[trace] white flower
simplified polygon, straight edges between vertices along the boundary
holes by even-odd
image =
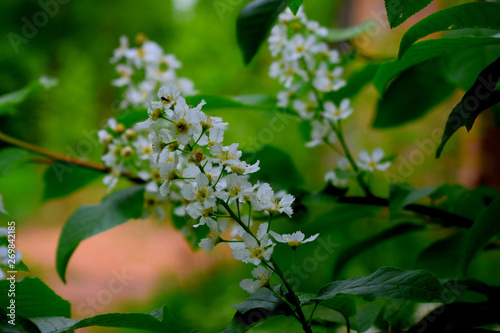
[[[270,235],[277,241],[281,243],[285,243],[289,245],[290,247],[295,248],[305,243],[311,242],[315,240],[319,235],[319,233],[312,236],[306,239],[305,240],[305,235],[300,231],[295,232],[292,234],[286,234],[280,235],[273,231],[270,231]]]
[[[176,168],[179,162],[178,155],[174,153],[167,150],[164,150],[160,156],[159,173],[161,178],[163,182],[159,189],[162,196],[166,196],[169,194],[172,181],[176,178]]]
[[[207,251],[211,251],[214,247],[217,244],[221,241],[220,234],[222,233],[221,224],[211,218],[207,218],[205,223],[209,226],[210,230],[210,231],[206,238],[202,239],[199,243],[198,245],[202,248]]]
[[[5,210],[3,202],[3,197],[4,196],[0,195],[0,212],[4,214],[8,215],[8,212]],[[2,230],[5,228],[1,228]]]
[[[327,120],[320,121],[318,120],[313,120],[311,124],[312,126],[311,137],[311,141],[307,142],[306,145],[308,147],[312,147],[316,146],[321,145],[325,142],[325,140],[329,143],[334,143],[337,141],[337,137]]]
[[[269,49],[271,53],[272,57],[276,57],[283,49],[287,42],[287,27],[283,25],[275,25],[271,30],[270,35],[268,39],[269,43]]]
[[[240,286],[241,288],[251,294],[255,293],[259,288],[266,286],[269,282],[273,271],[269,269],[262,266],[258,266],[252,270],[252,276],[256,279],[245,279],[241,281]]]
[[[316,42],[316,39],[314,35],[310,35],[305,37],[301,34],[296,34],[290,41],[287,45],[287,49],[285,50],[286,54],[287,60],[297,60],[305,56],[306,54]]]
[[[328,29],[324,27],[321,27],[319,23],[315,21],[308,21],[306,24],[307,30],[311,33],[315,34],[321,37],[323,37],[327,36],[328,32]]]
[[[197,140],[202,132],[202,127],[200,123],[199,115],[199,111],[195,108],[189,108],[186,103],[184,98],[179,97],[175,106],[173,116],[172,115],[173,126],[170,133],[179,143],[184,145],[188,144],[191,139]]]
[[[319,67],[315,74],[315,79],[313,80],[313,84],[315,88],[323,92],[335,91],[346,85],[346,81],[340,78],[343,73],[343,67],[337,67],[332,71],[330,71],[326,62],[322,62]]]
[[[383,171],[387,170],[392,164],[391,161],[381,162],[384,158],[385,155],[383,149],[377,148],[372,151],[371,155],[366,151],[364,150],[359,153],[359,160],[358,165],[361,169],[373,172],[376,170]]]
[[[7,265],[9,264],[9,260],[14,260],[15,264],[19,263],[22,257],[22,255],[20,251],[16,251],[12,252],[9,254],[9,248],[6,246],[0,246],[0,264],[3,265]]]
[[[125,56],[127,53],[129,47],[128,38],[125,36],[121,36],[120,39],[120,46],[116,49],[113,52],[113,56],[110,60],[111,63],[115,63]]]
[[[236,242],[228,243],[232,250],[233,257],[246,263],[252,263],[255,265],[259,265],[263,259],[268,260],[270,259],[275,245],[269,238],[267,231],[268,223],[264,223],[260,225],[256,236],[259,242],[251,235],[246,232],[242,237],[244,242]]]
[[[173,84],[169,84],[161,87],[158,92],[158,97],[163,104],[165,108],[169,108],[177,102],[177,100],[181,94],[181,93],[177,86]]]
[[[229,204],[237,200],[240,202],[247,202],[250,198],[253,192],[257,185],[252,186],[252,184],[248,181],[246,177],[237,175],[233,173],[225,178],[227,188],[227,192],[225,191],[220,191],[215,194],[216,196],[225,201],[229,198]]]
[[[291,21],[298,19],[302,22],[305,23],[307,20],[306,16],[302,8],[303,7],[300,7],[296,15],[293,14],[291,10],[287,7],[285,11],[279,15],[279,20],[281,24],[287,24]]]
[[[324,178],[325,182],[331,181],[334,186],[342,187],[346,186],[349,180],[349,178],[342,178],[338,177],[335,171],[327,171],[329,172],[325,173]],[[347,158],[343,157],[341,157],[337,159],[337,169],[339,169],[345,171],[351,171],[352,167],[349,162]]]
[[[350,99],[343,99],[340,104],[338,109],[333,102],[329,101],[324,103],[324,112],[321,114],[326,118],[332,120],[336,123],[342,119],[346,119],[353,113],[353,109],[350,106]]]
[[[195,182],[189,183],[185,185],[182,189],[182,194],[184,198],[188,200],[194,202],[187,206],[186,211],[192,218],[196,219],[202,215],[204,210],[208,210],[216,206],[216,199],[214,195],[212,187],[209,186],[209,182],[208,177],[204,174],[201,173],[196,176]]]
[[[252,207],[257,211],[265,210],[268,214],[284,213],[291,217],[293,211],[291,205],[294,201],[294,197],[289,194],[284,195],[279,201],[275,196],[273,191],[269,184],[265,183],[260,185],[255,195],[251,197],[250,202],[252,203]]]
[[[128,65],[122,64],[118,64],[116,67],[116,71],[119,75],[120,77],[119,78],[112,81],[112,85],[115,86],[119,87],[127,85],[131,83],[131,75],[132,77],[134,71],[133,68]]]
[[[314,116],[317,109],[318,105],[316,98],[313,92],[308,93],[308,98],[307,102],[300,100],[297,99],[293,101],[293,106],[294,108],[299,114],[303,119],[312,119]]]

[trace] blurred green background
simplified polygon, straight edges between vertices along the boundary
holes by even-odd
[[[235,36],[235,19],[246,1],[135,1],[129,0],[92,2],[76,1],[60,4],[56,14],[15,52],[8,37],[9,32],[21,35],[24,17],[30,21],[42,9],[38,1],[3,0],[0,15],[0,25],[3,36],[0,40],[0,94],[21,88],[43,75],[56,77],[59,83],[54,89],[34,93],[10,116],[0,117],[0,131],[43,147],[89,160],[98,161],[103,147],[93,145],[88,149],[82,149],[82,140],[87,141],[109,116],[117,116],[116,102],[120,97],[120,91],[109,84],[117,76],[109,60],[122,34],[132,39],[141,32],[160,44],[167,53],[174,53],[184,66],[177,73],[193,80],[198,91],[204,93],[227,96],[249,94],[276,94],[281,88],[277,82],[266,75],[271,59],[265,45],[249,67],[244,67]],[[123,294],[95,313],[116,312],[147,312],[166,304],[183,327],[208,332],[220,331],[229,323],[234,312],[230,305],[241,301],[247,294],[237,286],[240,280],[249,276],[251,267],[228,259],[229,249],[220,245],[215,258],[204,268],[179,277],[175,267],[168,272],[155,272],[154,264],[148,265],[148,257],[175,256],[177,243],[172,243],[173,252],[143,254],[142,269],[160,278],[148,287],[149,293],[140,299],[128,298],[127,289],[146,282],[134,279]],[[78,317],[76,306],[83,296],[72,298],[71,279],[66,287],[57,279],[52,261],[42,260],[46,253],[35,249],[55,249],[58,234],[68,216],[80,205],[99,202],[105,189],[99,182],[62,200],[41,202],[43,183],[41,178],[44,166],[29,164],[12,171],[9,176],[0,179],[0,191],[10,218],[18,222],[20,245],[25,231],[32,243],[24,245],[34,250],[25,252],[25,261],[31,269],[31,275],[43,277],[48,285],[74,303],[73,313]],[[324,186],[323,174],[334,165],[334,155],[326,148],[305,149],[300,123],[288,117],[286,128],[269,139],[254,141],[274,116],[268,112],[224,110],[216,113],[230,123],[225,142],[240,142],[243,149],[252,152],[266,144],[280,148],[290,154],[296,167],[305,179],[302,188],[316,192]],[[391,130],[377,131],[370,128],[377,96],[374,87],[368,86],[354,99],[355,115],[346,123],[345,132],[354,153],[380,146],[388,153],[406,156],[416,148],[415,140],[430,138],[433,129],[442,127],[453,103],[448,102],[418,121]],[[279,231],[291,231],[300,228],[307,234],[318,232],[342,247],[382,230],[396,222],[387,220],[387,210],[352,207],[343,207],[334,210],[316,207],[313,202],[306,218],[275,222]],[[401,237],[378,246],[362,255],[342,271],[341,278],[365,275],[382,266],[413,268],[419,252],[434,241],[450,233],[446,231],[428,230]],[[463,162],[461,144],[465,133],[459,133],[446,147],[447,155],[437,161],[428,155],[407,179],[412,185],[421,187],[459,181],[459,170]],[[305,1],[307,16],[330,28],[355,22],[358,14],[371,17],[367,7],[348,8],[344,1]],[[384,25],[363,51],[369,54],[394,57],[402,33],[406,26],[391,31]],[[332,253],[301,285],[302,291],[313,292],[330,280],[336,253]],[[114,260],[114,252],[140,251],[148,237],[122,234],[132,246],[121,248],[109,248],[102,256],[92,251],[95,261]],[[110,275],[107,271],[99,281],[89,266],[89,271],[77,277],[78,285],[96,285],[95,294]],[[478,276],[491,282],[500,270],[481,271],[482,263],[499,259],[495,254],[488,254],[475,264]],[[167,221],[134,221],[134,226],[140,229],[141,222],[152,233],[159,229],[174,233]],[[388,186],[384,177],[379,176],[371,181],[379,194],[387,195]],[[300,248],[298,260],[312,256],[315,246]],[[288,249],[277,248],[283,261],[290,261]],[[28,230],[42,230],[53,238],[38,236]],[[122,255],[120,265],[137,265]],[[270,326],[263,325],[259,332],[276,331]],[[82,246],[78,251],[83,257],[90,248]],[[401,160],[396,160],[391,170],[397,170]],[[191,257],[183,261],[186,266],[191,265]],[[103,238],[98,249],[106,249]],[[378,1],[376,8],[383,8],[383,1]],[[103,329],[89,329],[97,333]],[[2,224],[8,219],[2,215]]]

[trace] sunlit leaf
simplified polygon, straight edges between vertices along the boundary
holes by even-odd
[[[389,0],[385,0],[385,4],[388,20],[391,28],[395,28],[404,22],[410,17],[417,13],[429,5],[433,0],[421,0],[417,1],[413,0],[403,0],[397,1]]]

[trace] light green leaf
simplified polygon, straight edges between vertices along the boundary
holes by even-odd
[[[21,103],[32,93],[43,88],[48,89],[54,86],[56,81],[55,79],[47,78],[41,79],[39,81],[35,81],[30,84],[24,88],[5,94],[0,96],[0,116],[10,113],[14,112],[14,107]]]
[[[117,122],[122,124],[127,128],[133,127],[132,126],[136,123],[144,121],[148,119],[148,115],[147,110],[130,110],[120,114],[117,118]]]
[[[434,107],[446,99],[456,90],[455,86],[447,81],[440,72],[440,63],[438,58],[415,65],[406,70],[397,77],[389,86],[378,101],[376,115],[373,123],[373,127],[378,128],[387,128],[400,125],[418,119],[423,116]]]
[[[479,46],[500,44],[500,38],[486,37],[459,37],[455,38],[443,38],[423,41],[415,45],[406,53],[404,58],[384,63],[380,66],[373,81],[376,88],[381,94],[385,91],[386,86],[394,77],[411,67],[428,60],[444,55],[466,50]]]
[[[172,318],[166,316],[169,310],[165,307],[154,311],[149,314],[133,313],[112,313],[100,315],[80,320],[70,319],[61,317],[43,318],[36,318],[31,320],[38,326],[42,333],[56,333],[71,332],[76,329],[94,326],[120,328],[137,329],[143,331],[163,333],[172,332],[178,332],[175,322]]]
[[[70,317],[70,303],[59,296],[44,283],[39,278],[34,278],[26,277],[19,281],[16,281],[15,296],[15,300],[16,316],[28,318],[43,317],[59,316]],[[5,309],[9,306],[11,297],[7,296],[10,284],[10,280],[2,280],[0,283],[0,308]]]
[[[389,200],[390,201],[389,208],[392,217],[393,216],[400,212],[407,205],[417,201],[428,196],[436,190],[436,186],[432,187],[420,188],[414,188],[408,184],[391,184],[391,190]]]
[[[64,226],[59,240],[56,257],[56,267],[59,275],[63,282],[66,282],[65,275],[68,262],[72,254],[83,240],[119,225],[131,219],[141,218],[144,200],[144,186],[135,186],[123,190],[117,191],[105,197],[100,204],[91,206],[88,205],[78,208],[68,220]]]
[[[28,156],[27,152],[21,149],[17,148],[5,148],[0,151],[0,177],[5,176],[9,173],[11,169],[16,168],[20,164],[28,160]]]
[[[342,294],[357,295],[369,301],[382,297],[392,299],[408,300],[422,302],[432,302],[439,298],[442,290],[442,286],[436,278],[428,272],[416,270],[412,271],[407,271],[395,268],[387,267],[382,267],[372,274],[366,277],[358,277],[347,280],[333,282],[320,289],[319,296],[314,299],[318,301],[327,300]]]
[[[348,40],[353,38],[367,31],[376,27],[376,23],[373,21],[367,21],[355,26],[341,29],[337,28],[332,28],[328,30],[328,35],[324,38],[330,42],[336,42]]]
[[[237,38],[239,46],[242,51],[245,64],[248,64],[253,58],[264,41],[278,15],[284,10],[287,4],[287,0],[254,0],[245,6],[237,18],[236,27]]]
[[[289,0],[288,5],[288,6],[294,15],[296,15],[299,9],[303,2],[303,0]]]
[[[490,2],[470,2],[441,10],[425,18],[414,25],[406,32],[402,39],[400,45],[399,56],[400,60],[411,45],[420,39],[433,33],[441,31],[446,31],[469,28],[477,28],[500,29],[500,3]]]
[[[43,199],[46,200],[63,197],[68,195],[87,185],[104,174],[95,170],[90,169],[62,162],[55,162],[44,171],[44,180],[45,186],[43,195]]]
[[[389,0],[385,0],[385,4],[388,20],[391,28],[395,28],[404,22],[410,17],[417,13],[429,5],[433,0],[421,0],[417,1],[413,0],[403,0],[397,1]]]
[[[367,238],[348,247],[343,250],[339,255],[336,261],[333,271],[333,276],[337,276],[345,265],[355,257],[361,253],[367,250],[376,245],[392,238],[412,232],[417,231],[424,229],[423,226],[416,225],[412,223],[402,223],[387,229],[379,233]]]
[[[464,267],[463,265],[464,274],[467,270],[471,261],[478,252],[483,249],[492,238],[500,233],[500,225],[499,221],[500,213],[500,197],[498,197],[476,218],[472,227],[469,231],[467,237],[465,244]]]

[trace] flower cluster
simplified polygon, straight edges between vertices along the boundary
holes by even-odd
[[[278,79],[286,89],[277,94],[277,106],[294,110],[300,118],[310,123],[311,129],[311,139],[305,146],[312,147],[326,144],[338,151],[343,150],[347,156],[346,147],[342,137],[341,121],[350,117],[353,112],[350,101],[347,97],[336,104],[329,99],[329,92],[336,91],[345,86],[346,82],[342,77],[343,69],[340,65],[341,61],[340,53],[323,41],[328,34],[328,30],[320,26],[318,22],[307,19],[301,7],[295,16],[287,7],[285,12],[279,15],[278,23],[272,28],[269,40],[269,47],[272,57],[276,59],[270,65],[269,76]],[[358,161],[341,157],[338,161],[336,169],[325,174],[325,181],[330,181],[336,186],[346,186],[350,178],[356,175],[359,170],[370,172],[377,170],[384,171],[391,165],[391,161],[384,159],[384,152],[378,147],[371,156],[365,151],[360,152]],[[339,142],[342,147],[337,149]]]
[[[125,36],[120,37],[120,46],[115,50],[110,62],[116,65],[115,69],[120,77],[112,81],[112,85],[124,88],[124,100],[119,104],[122,109],[130,107],[147,107],[153,98],[155,93],[162,84],[174,83],[181,88],[185,95],[192,95],[196,93],[193,82],[186,78],[178,77],[177,71],[183,64],[172,54],[165,54],[164,51],[156,42],[148,40],[143,34],[138,34],[136,38],[137,47],[129,47],[129,39]]]
[[[180,204],[174,212],[178,215],[187,215],[195,221],[194,227],[205,225],[210,230],[206,238],[200,241],[199,246],[208,251],[221,242],[228,242],[235,258],[244,262],[269,268],[272,253],[276,244],[270,236],[280,243],[284,239],[288,239],[286,235],[282,237],[275,233],[270,234],[269,223],[261,223],[255,235],[251,230],[251,213],[270,218],[281,213],[292,217],[294,197],[282,191],[276,194],[268,183],[253,184],[249,179],[249,175],[259,170],[259,162],[249,164],[241,159],[242,153],[238,148],[238,144],[223,145],[224,133],[228,124],[218,117],[209,116],[202,111],[205,101],[199,101],[195,106],[189,105],[177,86],[170,84],[161,87],[158,92],[158,100],[151,102],[149,117],[146,121],[135,125],[139,128],[149,128],[152,152],[150,164],[156,165],[162,184],[158,188],[160,195]],[[244,283],[244,290],[254,291],[256,286],[268,281],[267,274],[260,268],[253,272],[260,282]],[[230,240],[224,240],[221,235],[229,227],[228,216],[235,222],[235,227],[229,237],[237,237]],[[250,212],[249,216],[240,216],[240,209],[245,204]],[[302,243],[303,238],[288,244],[294,248]]]

